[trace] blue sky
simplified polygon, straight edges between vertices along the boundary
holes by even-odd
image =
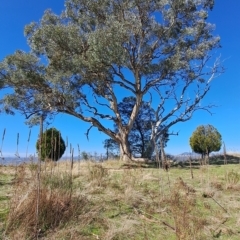
[[[222,60],[224,60],[225,73],[213,81],[210,92],[203,101],[204,104],[213,103],[219,107],[212,109],[214,114],[212,115],[202,111],[195,113],[193,117],[190,121],[176,125],[170,130],[179,132],[179,136],[171,136],[170,140],[166,149],[166,153],[177,154],[190,151],[189,140],[192,133],[199,125],[206,124],[210,124],[217,128],[221,135],[228,151],[236,151],[240,152],[240,23],[239,19],[240,5],[240,1],[235,0],[223,1],[218,0],[215,4],[215,6],[209,17],[209,22],[216,24],[215,34],[220,36],[222,48],[218,50]],[[0,61],[8,55],[13,53],[18,49],[29,51],[26,39],[23,34],[23,30],[25,25],[31,22],[40,20],[45,10],[50,8],[56,13],[60,13],[64,5],[64,0],[43,0],[39,1],[23,0],[9,0],[7,1],[0,1]],[[77,144],[79,144],[81,151],[104,153],[102,141],[108,137],[95,129],[91,130],[88,141],[85,134],[90,125],[73,117],[64,115],[59,115],[55,117],[52,125],[60,130],[65,140],[67,136],[69,141],[77,153]],[[9,116],[5,114],[0,114],[0,150],[2,145],[2,151],[4,157],[13,156],[18,151],[21,157],[26,157],[27,143],[29,128],[24,124],[25,120],[22,115]],[[28,149],[28,154],[35,154],[35,145],[38,135],[39,127],[33,127],[30,141]],[[6,127],[6,132],[4,140],[2,144],[2,133]],[[17,150],[17,135],[19,132],[19,144]]]

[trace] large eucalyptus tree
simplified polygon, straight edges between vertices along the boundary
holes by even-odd
[[[65,9],[59,16],[47,10],[39,23],[34,22],[25,27],[25,33],[31,50],[30,54],[18,50],[12,55],[5,58],[0,64],[0,82],[4,81],[4,86],[13,89],[1,100],[4,108],[10,110],[15,108],[20,110],[28,116],[38,112],[50,113],[59,112],[69,114],[89,123],[103,132],[120,144],[122,157],[126,160],[131,158],[128,137],[144,97],[150,99],[158,120],[153,128],[152,137],[154,141],[162,134],[158,132],[158,126],[164,124],[167,128],[178,122],[189,119],[194,111],[202,108],[207,109],[212,106],[199,106],[200,101],[209,90],[209,85],[212,79],[219,71],[219,66],[217,62],[212,61],[211,51],[219,47],[219,37],[213,37],[213,26],[207,22],[208,12],[214,5],[213,0],[99,0],[95,1],[83,0],[65,0]],[[117,104],[122,101],[121,97],[134,96],[136,100],[127,123],[123,123]],[[118,126],[118,133],[104,125],[107,119]],[[208,66],[209,61],[213,67]]]

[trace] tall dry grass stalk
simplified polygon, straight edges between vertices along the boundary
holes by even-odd
[[[80,167],[81,155],[80,148],[79,144],[77,144],[78,150],[78,174],[80,174]]]
[[[18,167],[14,183],[14,193],[10,202],[10,207],[5,234],[12,237],[16,231],[22,231],[22,237],[24,234],[24,239],[37,239],[42,236],[47,230],[56,228],[65,224],[86,210],[86,207],[89,208],[88,201],[85,196],[77,195],[79,196],[73,195],[73,177],[72,173],[66,172],[60,173],[48,171],[42,172],[39,165],[35,170],[35,174],[33,173],[34,169],[29,170],[26,164]],[[73,169],[73,161],[70,168]]]
[[[2,150],[3,146],[4,139],[6,131],[6,128],[4,128],[1,142],[0,153],[0,158],[2,161],[2,166],[3,164],[4,159]]]
[[[224,160],[224,164],[227,164],[227,154],[225,142],[223,142],[223,150]]]
[[[189,163],[191,175],[191,178],[194,179],[193,171],[192,166],[192,159],[190,155],[189,159]]]
[[[17,158],[20,158],[19,151],[18,153],[19,141],[19,133],[17,133],[17,147],[15,155]]]
[[[28,157],[28,149],[31,136],[31,130],[30,128],[28,137],[27,142],[26,155],[26,160]]]
[[[38,239],[39,227],[39,205],[41,197],[41,167],[42,149],[42,144],[43,128],[42,130],[43,124],[43,116],[41,116],[40,125],[40,130],[39,147],[38,163],[37,174],[37,181],[36,186],[37,184],[37,190],[36,203],[33,205],[36,207],[35,214],[35,228],[34,230],[36,238]]]

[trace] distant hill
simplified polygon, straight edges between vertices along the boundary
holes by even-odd
[[[193,159],[197,159],[201,158],[201,155],[196,153],[188,152],[183,152],[183,153],[176,155],[174,155],[174,160],[177,161],[184,161],[189,160],[189,156],[190,157]]]

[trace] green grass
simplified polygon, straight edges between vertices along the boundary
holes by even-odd
[[[83,163],[79,166],[75,163],[71,172],[70,163],[64,163],[54,166],[43,168],[41,185],[45,192],[47,198],[50,194],[63,199],[52,199],[47,209],[56,208],[55,204],[62,205],[67,215],[68,207],[72,212],[72,203],[77,196],[82,199],[79,203],[75,202],[73,216],[64,217],[57,225],[52,223],[40,231],[39,239],[131,239],[137,240],[146,239],[153,240],[164,239],[168,240],[181,239],[214,239],[229,240],[240,239],[239,215],[240,207],[240,199],[239,195],[240,185],[240,164],[197,166],[193,169],[193,180],[189,166],[171,168],[169,172],[153,167],[130,167],[126,168],[119,162],[114,161],[97,164],[89,162]],[[0,205],[1,206],[0,219],[8,224],[8,217],[13,209],[9,208],[9,201],[18,199],[16,193],[21,193],[24,197],[24,193],[30,189],[36,177],[34,173],[37,169],[29,169],[26,165],[25,169],[18,169],[17,174],[5,168],[0,177],[1,186]],[[26,226],[20,225],[5,234],[9,238],[24,233]],[[15,175],[14,187],[10,186]],[[27,235],[21,235],[21,239],[25,239]],[[43,216],[47,218],[48,211]],[[24,201],[20,197],[18,201]],[[61,213],[56,210],[57,215]],[[3,223],[1,230],[5,227]]]

